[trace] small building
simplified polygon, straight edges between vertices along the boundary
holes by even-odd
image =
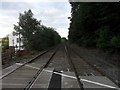
[[[22,37],[23,36],[19,34],[13,31],[14,32],[10,33],[8,37],[9,37],[9,47],[14,47],[16,52],[18,50],[22,50],[25,49],[21,46],[23,46]]]

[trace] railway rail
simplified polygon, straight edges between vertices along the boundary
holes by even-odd
[[[23,90],[30,90],[34,88],[35,86],[39,85],[34,83],[38,82],[40,83],[42,79],[46,78],[47,79],[49,78],[44,77],[45,74],[42,72],[47,71],[45,72],[47,75],[47,72],[50,73],[51,77],[50,78],[51,81],[49,81],[50,85],[46,87],[51,88],[66,88],[64,87],[71,88],[75,88],[75,87],[80,89],[81,90],[85,90],[87,84],[86,83],[86,82],[89,83],[100,85],[100,86],[109,88],[113,88],[116,90],[118,90],[118,88],[114,86],[113,87],[109,85],[105,84],[101,84],[101,83],[88,80],[90,76],[92,76],[92,78],[96,78],[97,74],[99,76],[104,76],[110,79],[110,81],[114,82],[113,80],[108,77],[98,69],[89,62],[81,57],[79,54],[66,44],[64,44],[54,48],[50,48],[52,49],[47,50],[33,58],[26,62],[22,64],[18,64],[21,65],[16,67],[18,68],[14,68],[9,72],[3,75],[1,78],[3,80],[3,84],[3,85],[7,83],[7,81],[5,82],[4,81],[5,80],[8,80],[12,78],[16,80],[14,83],[16,86],[16,84],[17,80],[23,82],[23,84],[19,84],[22,86],[20,87],[25,89]],[[56,67],[52,64],[57,64],[51,62],[57,62],[58,64],[62,64],[58,62],[61,62],[59,59],[59,61],[55,60],[57,56],[60,52],[59,52],[62,48],[63,50],[62,54],[66,56],[65,57],[61,59],[65,59],[62,62],[66,62],[66,66],[68,67],[65,67],[67,71],[62,70],[60,69],[56,69]],[[41,57],[45,55],[48,55],[44,57],[46,57],[49,59],[43,60],[44,62],[39,62],[39,64],[38,67],[31,66],[28,64],[34,64],[35,60],[37,64],[39,60],[40,61],[40,57],[42,61],[42,59],[45,59]],[[50,68],[52,67],[48,65],[53,65],[52,68],[54,69],[46,70],[45,69],[50,67]],[[94,73],[91,72],[86,70],[89,69],[96,73]],[[74,85],[72,84],[78,84],[78,86]],[[71,85],[66,85],[66,83],[70,84]],[[11,86],[13,88],[14,86],[15,85]],[[42,73],[42,77],[40,77],[41,75]],[[88,79],[84,79],[87,77]],[[74,83],[70,83],[73,82],[74,80]],[[60,81],[61,79],[62,81],[62,82]],[[43,82],[45,82],[44,80]],[[59,86],[58,84],[59,82]],[[37,60],[38,58],[38,61]],[[82,65],[79,65],[80,64]],[[27,66],[29,67],[26,67]],[[52,70],[54,71],[51,71]],[[57,70],[59,71],[56,71]],[[19,75],[21,76],[18,76]],[[72,75],[74,76],[71,76]],[[48,83],[48,80],[47,81]],[[62,83],[64,84],[61,84]]]
[[[58,47],[50,57],[46,63],[42,65],[42,66],[37,72],[34,77],[35,78],[31,78],[33,79],[26,85],[25,90],[30,90],[32,87],[34,83],[35,82],[42,71],[43,69],[47,67],[55,54],[57,51],[58,49]]]
[[[14,69],[1,77],[0,79],[3,79],[4,78],[15,71],[29,63],[34,61],[36,59],[45,54],[52,49],[48,49],[50,50],[47,50],[43,52],[36,56],[24,63],[20,66]]]
[[[75,73],[77,80],[81,89],[82,90],[84,90],[83,85],[83,84],[80,79],[76,69],[74,64],[73,63],[69,53],[68,48],[69,47],[65,46],[65,52],[67,56],[69,62],[71,66],[71,67]]]
[[[118,83],[108,75],[98,68],[96,67],[91,63],[87,60],[82,57],[79,53],[70,47],[69,47],[72,51],[73,52],[78,56],[80,57],[78,58],[80,58],[87,64],[94,70],[98,72],[103,76],[105,76],[110,79],[110,80],[116,84],[120,87],[119,83]],[[93,75],[94,77],[94,74]]]
[[[30,90],[32,87],[34,83],[40,74],[43,69],[47,67],[50,62],[55,54],[59,48],[59,47],[60,46],[56,47],[54,51],[47,61],[46,60],[46,64],[45,62],[40,68],[36,68],[39,69],[32,73],[36,73],[32,75],[31,80],[28,81],[24,88],[24,90]],[[28,64],[35,61],[37,59],[46,54],[54,48],[52,48],[48,50],[43,52],[35,57],[24,63],[18,67],[14,69],[13,69],[9,72],[3,75],[2,76],[0,79],[2,79],[4,82],[4,78],[6,78],[6,77],[11,75],[15,73],[13,72],[16,72],[22,71],[19,69],[23,68],[24,69],[25,68],[27,72],[27,70],[25,66],[27,66],[27,64]],[[19,70],[19,71],[18,71],[18,70]]]
[[[86,63],[91,67],[92,67],[92,69],[98,72],[103,76],[105,76],[111,80],[113,82],[119,86],[120,86],[117,82],[105,73],[96,67],[91,63],[87,60],[85,59],[81,56],[80,55],[80,54],[71,48],[69,47],[73,52],[81,58],[82,58],[82,60]]]
[[[81,60],[92,69],[95,71],[97,71],[100,75],[101,76],[105,76],[106,77],[119,87],[120,87],[120,86],[117,82],[116,84],[116,81],[103,72],[100,70],[87,60],[85,59],[81,56],[80,55],[78,52],[73,49],[68,45],[66,43],[66,48],[67,46],[68,50],[69,51],[65,50],[69,53],[71,51],[73,53],[77,56],[78,56],[80,60]],[[71,55],[70,54],[68,56],[71,61],[69,62],[71,62],[73,67],[74,67],[74,70],[76,74],[76,76],[80,82],[81,80],[83,80],[79,77],[81,77],[78,73],[76,66],[76,64],[72,63],[75,61],[71,59],[73,58],[70,58]],[[84,75],[87,76],[97,76],[95,74],[91,73],[85,73],[84,71]],[[84,87],[83,83],[81,82],[80,83],[82,88]],[[112,88],[114,88],[113,86]],[[116,89],[118,89],[117,87]],[[87,66],[87,68],[88,68],[88,67]],[[109,87],[109,86],[108,85],[108,87]]]

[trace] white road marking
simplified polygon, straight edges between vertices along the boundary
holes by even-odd
[[[119,89],[116,87],[104,84],[98,82],[92,81],[85,79],[81,79],[81,81],[83,81],[94,84],[102,86],[109,88],[112,88]],[[56,72],[54,72],[52,73],[58,74],[62,76],[69,77],[69,78],[78,79],[76,77],[64,74]],[[14,69],[9,72],[1,76],[0,75],[0,79],[10,73],[16,69]],[[24,65],[26,66],[37,69],[41,69],[39,68],[28,65]],[[44,70],[44,71],[51,72],[53,71],[48,70]],[[20,63],[15,63],[18,65],[23,65]],[[35,82],[37,79],[34,81]],[[31,87],[33,86],[32,84]],[[40,74],[39,73],[39,75],[40,75]],[[37,78],[38,78],[38,77],[37,76]]]
[[[92,73],[91,74],[92,76],[96,76]]]
[[[94,84],[102,86],[109,88],[114,88],[118,90],[119,90],[119,88],[109,85],[103,84],[98,82],[92,81],[85,79],[81,79],[79,80],[83,81]],[[78,79],[76,77],[64,74],[56,72],[54,72],[52,73],[58,74],[62,76],[69,77],[69,78]],[[52,72],[49,70],[45,70],[43,71]]]
[[[32,65],[24,65],[31,68],[38,69],[39,70],[41,68],[30,66]],[[18,63],[15,64],[22,65],[24,64]]]
[[[39,69],[38,70],[41,68],[30,66],[32,65],[24,65],[35,69]]]
[[[51,70],[47,70],[43,69],[43,71],[49,72],[53,72]]]
[[[87,82],[98,85],[103,86],[109,88],[114,88],[119,89],[116,87],[104,84],[98,82],[92,81],[85,79],[80,79],[83,81]]]
[[[0,75],[0,79],[1,79],[5,76],[9,74],[15,70],[16,70],[16,68],[12,70],[5,74],[1,76]],[[17,63],[15,63],[18,65],[21,65]],[[18,68],[18,67],[17,66],[17,68]]]
[[[64,70],[60,71],[60,72],[64,72],[62,71]]]
[[[1,79],[5,76],[9,74],[15,70],[16,68],[12,70],[3,75],[0,76],[0,80]],[[39,69],[41,68],[34,67],[30,65],[26,65],[24,66],[30,67],[35,69]],[[22,65],[24,64],[20,63],[16,63],[16,64],[21,66]],[[11,66],[10,65],[10,67],[11,67]],[[8,68],[9,68],[9,67],[8,66]],[[18,68],[18,67],[17,66],[17,68]]]

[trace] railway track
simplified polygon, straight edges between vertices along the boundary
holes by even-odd
[[[2,76],[0,79],[6,78],[5,77],[19,69],[27,64],[32,62],[43,55],[50,51],[52,48],[50,49],[45,51],[36,56],[32,58],[26,62],[23,63],[23,64],[16,68],[7,73],[3,75]]]
[[[96,67],[91,63],[87,60],[82,57],[78,52],[71,48],[70,48],[73,52],[81,58],[83,58],[81,59],[91,67],[94,68],[92,69],[98,72],[103,76],[105,76],[111,80],[113,82],[119,86],[120,86],[117,82],[108,75],[101,70]]]
[[[65,52],[67,56],[68,60],[68,62],[69,62],[72,69],[75,73],[75,75],[79,84],[79,85],[81,89],[82,90],[84,90],[83,85],[83,84],[80,79],[76,69],[74,64],[73,63],[69,53],[68,48],[69,47],[65,46]]]
[[[119,87],[119,84],[115,82],[115,80],[110,77],[106,74],[100,70],[87,60],[80,56],[78,52],[71,48],[70,46],[66,45],[66,48],[68,48],[68,51],[66,50],[69,54],[68,56],[71,61],[69,61],[73,64],[72,65],[74,68],[76,75],[76,76],[80,82],[81,81],[82,80],[81,76],[94,76],[92,77],[97,76],[102,76],[106,77],[115,84]],[[74,59],[76,58],[73,58],[73,59],[69,57],[74,54],[78,57],[79,61],[78,63],[82,63],[82,67],[80,70],[80,64],[78,69],[76,66],[77,66],[77,65]],[[88,73],[86,70],[89,68],[94,71],[95,71],[95,74],[91,72],[91,74],[88,70]],[[82,71],[82,75],[81,73],[77,73],[81,70],[81,72],[83,68],[84,70],[85,71],[87,72],[83,72]],[[79,83],[81,84],[82,88],[84,88],[84,86],[82,82]],[[112,87],[110,88],[114,88],[116,87]],[[69,53],[72,52],[71,54]],[[117,87],[116,89],[118,89]],[[108,86],[109,88],[109,85]]]
[[[35,82],[42,71],[42,70],[48,66],[53,57],[56,53],[58,49],[58,47],[50,57],[46,63],[42,65],[42,66],[37,72],[34,77],[34,79],[33,77],[27,85],[26,84],[25,90],[30,90],[32,87],[34,83]]]
[[[59,48],[59,45],[54,51],[53,49],[53,53],[50,55],[48,60],[42,65],[40,65],[42,66],[38,68],[32,67],[34,69],[31,69],[25,66],[30,66],[26,64],[28,64],[35,61],[37,59],[51,51],[51,49],[48,50],[40,54],[26,62],[17,67],[18,68],[13,69],[9,72],[3,75],[2,76],[1,78],[3,82],[3,86],[4,84],[4,80],[5,81],[9,80],[10,78],[17,79],[11,76],[15,76],[16,78],[15,74],[19,74],[22,73],[21,71],[23,71],[23,75],[24,76],[24,74],[30,73],[28,74],[32,74],[31,75],[29,79],[28,81],[27,79],[27,82],[23,80],[25,82],[26,82],[23,86],[22,88],[24,88],[24,90],[30,90],[32,87],[34,83],[40,74],[43,69],[47,67],[50,62],[55,54]],[[16,88],[18,87],[14,87],[14,84],[12,88]],[[20,77],[20,78],[24,78],[24,77]],[[5,84],[6,83],[8,82],[5,82]],[[27,76],[29,77],[29,75]],[[18,88],[20,88],[19,86]],[[25,72],[26,72],[28,72],[26,73]]]
[[[61,90],[61,88],[78,88],[81,90],[85,90],[85,88],[90,88],[85,86],[90,85],[85,83],[96,84],[102,87],[111,88],[115,88],[115,90],[117,90],[119,89],[115,86],[104,84],[103,84],[89,80],[90,77],[95,78],[99,76],[106,76],[103,74],[97,69],[92,64],[80,57],[81,56],[66,44],[65,45],[61,45],[53,49],[48,50],[40,54],[26,62],[22,64],[16,64],[18,65],[17,68],[14,68],[9,72],[3,75],[1,78],[3,81],[3,88],[10,86],[9,88],[22,88],[25,90],[31,90],[34,88],[48,88],[48,90],[52,88],[56,88]],[[43,84],[43,83],[47,83],[48,84]],[[58,58],[62,57],[61,59]],[[43,59],[46,58],[48,59]],[[36,65],[37,65],[37,67],[35,66]],[[12,80],[12,84],[11,82]],[[58,56],[59,54],[59,57]],[[60,60],[57,60],[58,59]],[[66,64],[63,64],[64,63]],[[61,65],[62,64],[64,65]],[[58,69],[59,68],[61,69]],[[35,63],[35,65],[34,64]]]

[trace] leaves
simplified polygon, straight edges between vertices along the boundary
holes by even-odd
[[[6,38],[5,36],[2,40],[2,48],[3,50],[8,49],[9,49],[9,42],[8,35]]]
[[[60,43],[61,36],[60,38],[59,34],[54,30],[54,28],[47,27],[43,25],[41,25],[41,20],[38,21],[37,19],[33,17],[33,14],[31,10],[27,10],[29,11],[25,11],[24,14],[21,14],[20,12],[19,16],[19,20],[18,25],[14,25],[14,30],[15,28],[16,32],[20,33],[22,36],[24,45],[23,46],[28,49],[38,50],[42,50],[55,45],[59,43]]]
[[[120,41],[119,39],[120,37],[120,3],[94,3],[86,2],[88,3],[83,2],[79,3],[75,2],[70,2],[71,6],[72,6],[71,10],[71,14],[69,32],[69,41],[76,43],[83,46],[91,47],[95,47],[105,49],[107,50],[108,48],[113,50],[114,51],[119,51],[120,49],[119,45]]]

